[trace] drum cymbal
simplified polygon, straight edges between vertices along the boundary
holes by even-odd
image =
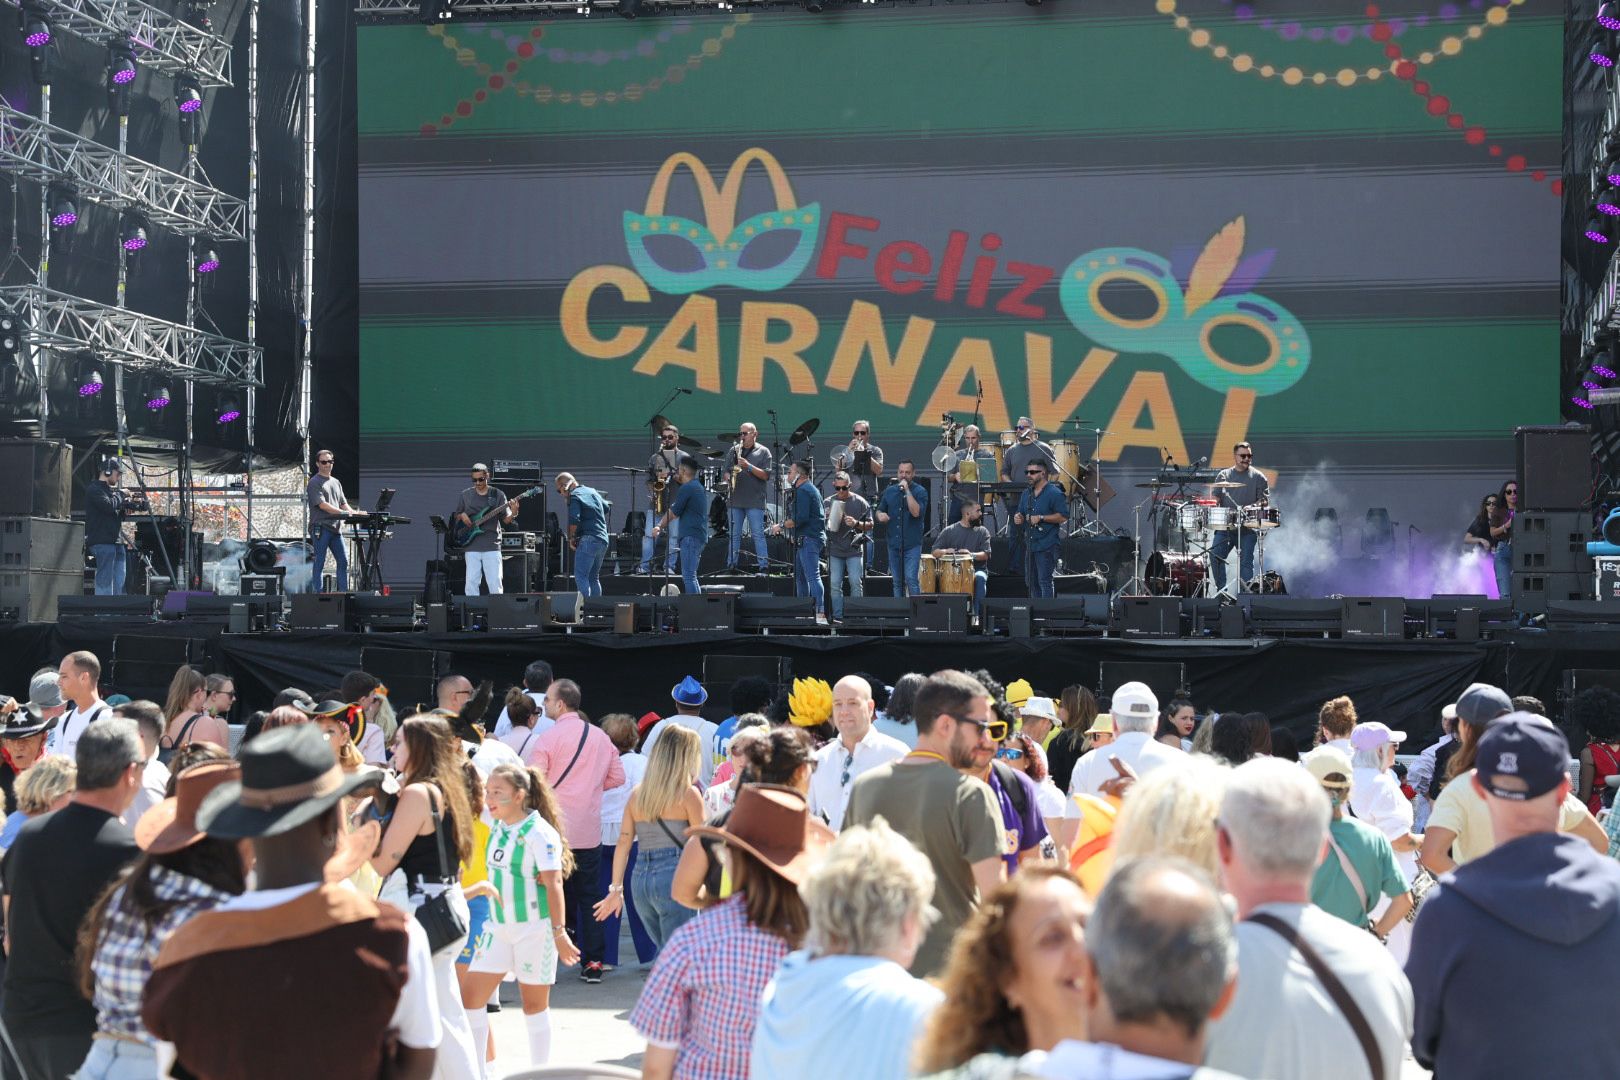
[[[1206,485],[1212,489],[1234,489],[1243,487],[1244,485],[1240,483],[1228,481],[1216,481]]]
[[[678,436],[678,445],[692,449],[700,449],[702,445],[701,441],[685,434]]]
[[[1161,488],[1178,486],[1179,481],[1163,480],[1155,480],[1137,483],[1135,486],[1139,488],[1151,488],[1156,489]]]
[[[731,433],[723,433],[716,435],[717,440],[728,444],[737,442],[741,437],[738,433],[733,432]]]
[[[806,441],[818,430],[820,422],[819,418],[811,418],[795,428],[790,437],[789,445],[798,445]]]
[[[663,428],[671,426],[671,422],[662,414],[656,414],[649,422],[649,427],[655,432],[661,432]]]

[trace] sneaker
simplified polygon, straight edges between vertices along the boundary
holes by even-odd
[[[582,981],[592,984],[598,984],[602,981],[603,969],[603,964],[599,962],[590,962],[583,965],[581,972]]]

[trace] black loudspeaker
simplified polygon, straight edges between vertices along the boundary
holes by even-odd
[[[410,631],[416,629],[416,595],[409,593],[395,593],[388,595],[362,594],[357,592],[352,598],[356,629],[362,632],[389,631]]]
[[[1558,628],[1620,625],[1620,601],[1586,599],[1571,601],[1549,600],[1547,610],[1547,625]]]
[[[517,460],[495,459],[491,464],[491,486],[502,491],[509,499],[540,483],[542,474],[541,462],[537,460]],[[518,512],[510,527],[514,531],[540,532],[544,529],[545,501],[539,494],[523,500],[518,506]]]
[[[922,633],[950,632],[961,633],[968,629],[970,621],[972,597],[964,594],[926,594],[909,597],[913,632]]]
[[[1191,688],[1186,679],[1185,664],[1176,662],[1117,661],[1104,661],[1100,664],[1098,689],[1099,697],[1110,697],[1122,685],[1129,682],[1142,682],[1150,688],[1163,706],[1173,698],[1190,692]]]
[[[1224,605],[1220,608],[1218,630],[1220,638],[1228,640],[1241,639],[1246,635],[1246,622],[1244,609],[1236,605]]]
[[[153,620],[155,611],[155,599],[145,595],[126,596],[91,596],[62,594],[56,598],[57,619],[82,618],[132,619]]]
[[[360,655],[360,669],[379,679],[389,690],[389,696],[397,713],[414,703],[431,703],[436,701],[436,681],[449,668],[446,654],[428,650],[378,647],[364,647]]]
[[[538,594],[519,593],[486,596],[488,616],[488,629],[492,631],[516,631],[539,630],[546,623],[545,596]]]
[[[1119,599],[1118,622],[1123,635],[1127,637],[1180,637],[1182,632],[1182,611],[1181,598],[1172,596],[1126,596]]]
[[[681,631],[698,630],[716,630],[733,631],[736,626],[736,596],[732,594],[682,594],[676,598],[676,609]]]
[[[1590,500],[1593,491],[1591,429],[1583,424],[1555,427],[1518,427],[1515,431],[1519,510],[1573,510],[1583,508]]]
[[[543,556],[537,552],[513,552],[503,554],[501,561],[503,591],[512,594],[528,593],[539,589]]]
[[[565,625],[569,626],[581,624],[584,620],[583,599],[582,593],[577,592],[553,592],[544,594],[546,605],[544,611],[547,626]]]
[[[1510,595],[1514,609],[1527,614],[1547,613],[1550,604],[1565,604],[1589,600],[1596,594],[1593,577],[1588,574],[1533,574],[1516,572],[1511,575]]]
[[[909,598],[885,596],[846,597],[843,608],[844,616],[842,626],[843,630],[855,632],[885,632],[904,633],[911,625],[911,609]]]
[[[116,634],[113,640],[112,660],[108,682],[116,691],[137,699],[163,700],[176,670],[183,665],[203,667],[206,656],[206,639],[166,635],[138,634]]]
[[[0,475],[7,479],[0,487],[0,515],[27,515],[65,519],[70,516],[73,451],[68,443],[37,440],[0,440]]]
[[[291,609],[289,617],[289,625],[292,630],[319,631],[346,631],[353,627],[351,594],[346,593],[298,593],[291,596]]]
[[[450,629],[449,615],[451,607],[446,603],[427,603],[425,610],[426,626],[429,633],[438,634],[448,633]]]
[[[769,632],[773,630],[801,630],[815,627],[815,608],[813,598],[742,593],[736,596],[737,629]]]
[[[613,614],[613,627],[615,633],[623,635],[633,635],[636,631],[637,625],[637,614],[636,605],[632,602],[614,603]]]
[[[1586,545],[1594,536],[1591,513],[1583,510],[1571,511],[1524,511],[1516,515],[1513,526],[1511,571],[1534,574],[1574,574],[1591,575],[1594,569],[1593,558],[1587,553]]]
[[[1342,601],[1341,621],[1342,635],[1346,640],[1373,641],[1399,641],[1404,639],[1405,600],[1401,598],[1379,597],[1344,597]]]

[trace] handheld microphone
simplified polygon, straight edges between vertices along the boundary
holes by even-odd
[[[1196,468],[1202,467],[1208,464],[1210,459],[1208,455],[1200,457],[1193,467]]]

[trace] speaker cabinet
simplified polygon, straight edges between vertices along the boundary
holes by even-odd
[[[538,630],[546,623],[546,598],[539,594],[519,593],[486,596],[488,615],[488,629],[492,631],[519,631]]]
[[[964,594],[923,594],[909,597],[911,607],[912,629],[914,633],[962,633],[968,629],[970,621],[972,597]]]
[[[578,626],[584,621],[583,598],[582,594],[576,591],[570,592],[553,592],[544,594],[546,603],[544,611],[546,626]]]
[[[1590,428],[1583,424],[1555,427],[1522,427],[1515,429],[1519,510],[1576,510],[1586,504],[1592,492],[1592,456]]]
[[[1342,635],[1345,640],[1372,641],[1399,641],[1404,639],[1405,600],[1401,598],[1379,597],[1344,597],[1341,617]]]
[[[289,625],[293,630],[346,631],[353,625],[351,596],[347,593],[298,593],[292,595]]]
[[[1182,613],[1181,598],[1172,596],[1126,596],[1119,599],[1119,624],[1124,637],[1166,637],[1173,638],[1181,636]]]
[[[71,513],[71,481],[73,470],[73,449],[68,443],[39,440],[0,440],[0,475],[7,479],[0,487],[0,515],[26,515],[66,519]]]
[[[734,631],[736,624],[736,596],[732,594],[683,594],[676,598],[676,609],[681,631],[700,630],[715,630]]]

